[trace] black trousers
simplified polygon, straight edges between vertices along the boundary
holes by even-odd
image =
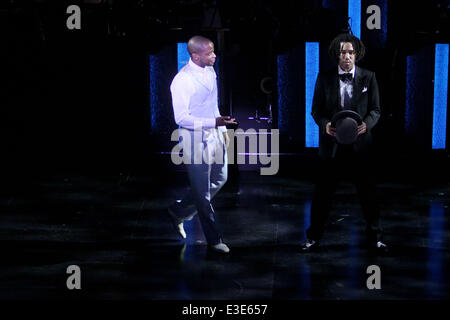
[[[381,240],[382,234],[382,230],[380,224],[380,213],[378,199],[375,186],[374,177],[375,168],[373,159],[367,154],[363,154],[355,152],[352,145],[339,145],[336,154],[335,158],[324,159],[320,159],[318,178],[315,188],[311,206],[311,213],[310,226],[306,231],[308,239],[318,241],[322,239],[324,233],[325,227],[332,205],[332,199],[338,183],[342,179],[349,179],[355,184],[366,222],[366,234],[367,240],[371,245]]]

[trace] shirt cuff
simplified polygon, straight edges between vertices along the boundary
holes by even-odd
[[[227,130],[226,126],[218,126],[219,133],[220,132],[222,133],[227,132]]]
[[[215,128],[216,126],[216,122],[215,118],[211,118],[211,119],[208,118],[203,120],[203,129],[211,128]]]

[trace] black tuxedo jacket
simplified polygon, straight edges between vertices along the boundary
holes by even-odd
[[[329,71],[319,73],[316,83],[312,107],[312,115],[319,128],[319,157],[333,157],[337,148],[337,144],[336,139],[326,133],[326,124],[331,121],[332,116],[343,109],[340,104],[341,99],[340,94],[340,86],[337,66]],[[379,93],[375,73],[356,66],[355,75],[353,82],[353,95],[351,99],[351,109],[359,113],[367,127],[367,132],[359,136],[354,145],[355,152],[366,152],[372,140],[371,134],[371,130],[379,120],[380,114]]]

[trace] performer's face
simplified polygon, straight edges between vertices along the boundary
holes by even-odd
[[[194,58],[194,62],[201,67],[209,66],[213,66],[215,62],[216,56],[214,52],[214,46],[211,42],[207,45],[203,46],[202,51],[201,49],[198,53],[194,53],[195,57]]]
[[[351,42],[342,42],[341,45],[340,53],[339,58],[339,64],[341,68],[345,71],[349,71],[353,68],[355,61],[356,53]]]

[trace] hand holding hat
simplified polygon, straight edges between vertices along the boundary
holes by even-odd
[[[365,122],[362,122],[362,124],[358,126],[358,135],[360,135],[366,132],[367,131],[367,127]]]
[[[331,122],[327,124],[326,130],[329,135],[335,136],[338,143],[343,144],[350,144],[354,143],[359,135],[367,131],[366,124],[362,120],[360,115],[356,112],[351,110],[342,110],[334,115],[331,120]],[[335,130],[332,129],[335,128]]]
[[[335,137],[336,135],[336,128],[331,126],[331,122],[328,122],[326,126],[326,133],[330,135]]]

